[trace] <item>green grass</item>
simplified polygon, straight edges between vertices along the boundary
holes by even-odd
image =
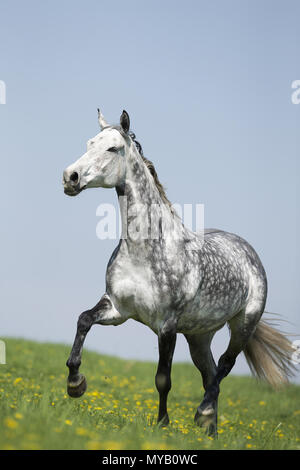
[[[203,430],[194,425],[193,417],[203,395],[199,373],[192,364],[174,364],[172,371],[172,388],[168,401],[171,424],[166,428],[160,429],[155,425],[158,405],[158,398],[154,383],[156,364],[148,362],[127,361],[84,350],[81,370],[88,380],[88,389],[85,395],[79,399],[69,398],[66,393],[67,370],[65,363],[71,347],[62,345],[44,344],[16,339],[6,339],[7,364],[0,367],[0,449],[250,449],[300,449],[300,386],[292,385],[279,392],[272,391],[268,386],[258,383],[251,377],[228,376],[222,383],[219,404],[219,437],[216,441],[206,436]]]

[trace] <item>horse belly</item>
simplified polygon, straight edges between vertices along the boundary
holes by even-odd
[[[204,291],[199,293],[191,303],[187,305],[183,313],[180,317],[178,323],[178,331],[182,333],[202,332],[205,333],[211,331],[217,330],[236,315],[244,306],[247,295],[247,290],[245,285],[244,288],[238,289],[234,292],[227,293],[221,292],[208,293]]]
[[[204,310],[190,311],[184,312],[179,319],[177,326],[177,331],[184,334],[201,333],[206,333],[210,331],[216,331],[220,328],[236,314],[236,312],[225,312],[222,310],[216,310],[212,311],[203,309]]]

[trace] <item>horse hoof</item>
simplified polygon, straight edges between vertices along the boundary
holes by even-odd
[[[162,419],[157,422],[157,424],[159,428],[165,427],[169,425],[169,418],[167,413]]]
[[[204,409],[198,408],[194,418],[195,423],[200,427],[206,428],[205,429],[205,431],[208,436],[215,438],[219,437],[218,436],[217,432],[216,413],[213,407],[209,406]]]
[[[70,382],[68,380],[67,387],[67,392],[70,397],[74,398],[78,398],[82,396],[85,392],[87,388],[87,383],[84,375],[80,374],[79,379],[76,383]]]

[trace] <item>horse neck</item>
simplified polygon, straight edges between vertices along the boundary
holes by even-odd
[[[144,246],[148,244],[152,235],[156,236],[161,224],[161,218],[163,218],[164,227],[170,227],[170,230],[179,229],[182,225],[181,220],[174,213],[169,205],[165,204],[161,196],[152,176],[143,161],[134,144],[131,143],[129,155],[126,158],[126,176],[124,184],[120,187],[116,187],[119,200],[122,224],[122,238],[127,239],[127,243]],[[138,240],[134,239],[130,236],[130,230],[139,226],[143,233]]]

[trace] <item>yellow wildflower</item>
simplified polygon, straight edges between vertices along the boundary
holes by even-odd
[[[20,377],[19,377],[15,379],[13,383],[13,385],[15,385],[22,381],[23,379]]]
[[[81,427],[77,427],[79,428],[76,428],[76,434],[81,436],[89,434],[88,433],[88,432],[85,428]]]
[[[107,441],[103,443],[105,444],[104,445],[105,449],[110,450],[118,450],[123,449],[123,443],[115,441]]]
[[[101,443],[98,441],[88,441],[86,444],[86,449],[89,450],[100,450],[101,448]]]
[[[6,426],[7,427],[11,429],[14,429],[18,427],[18,423],[14,419],[7,417],[9,418],[6,418],[4,422]]]

